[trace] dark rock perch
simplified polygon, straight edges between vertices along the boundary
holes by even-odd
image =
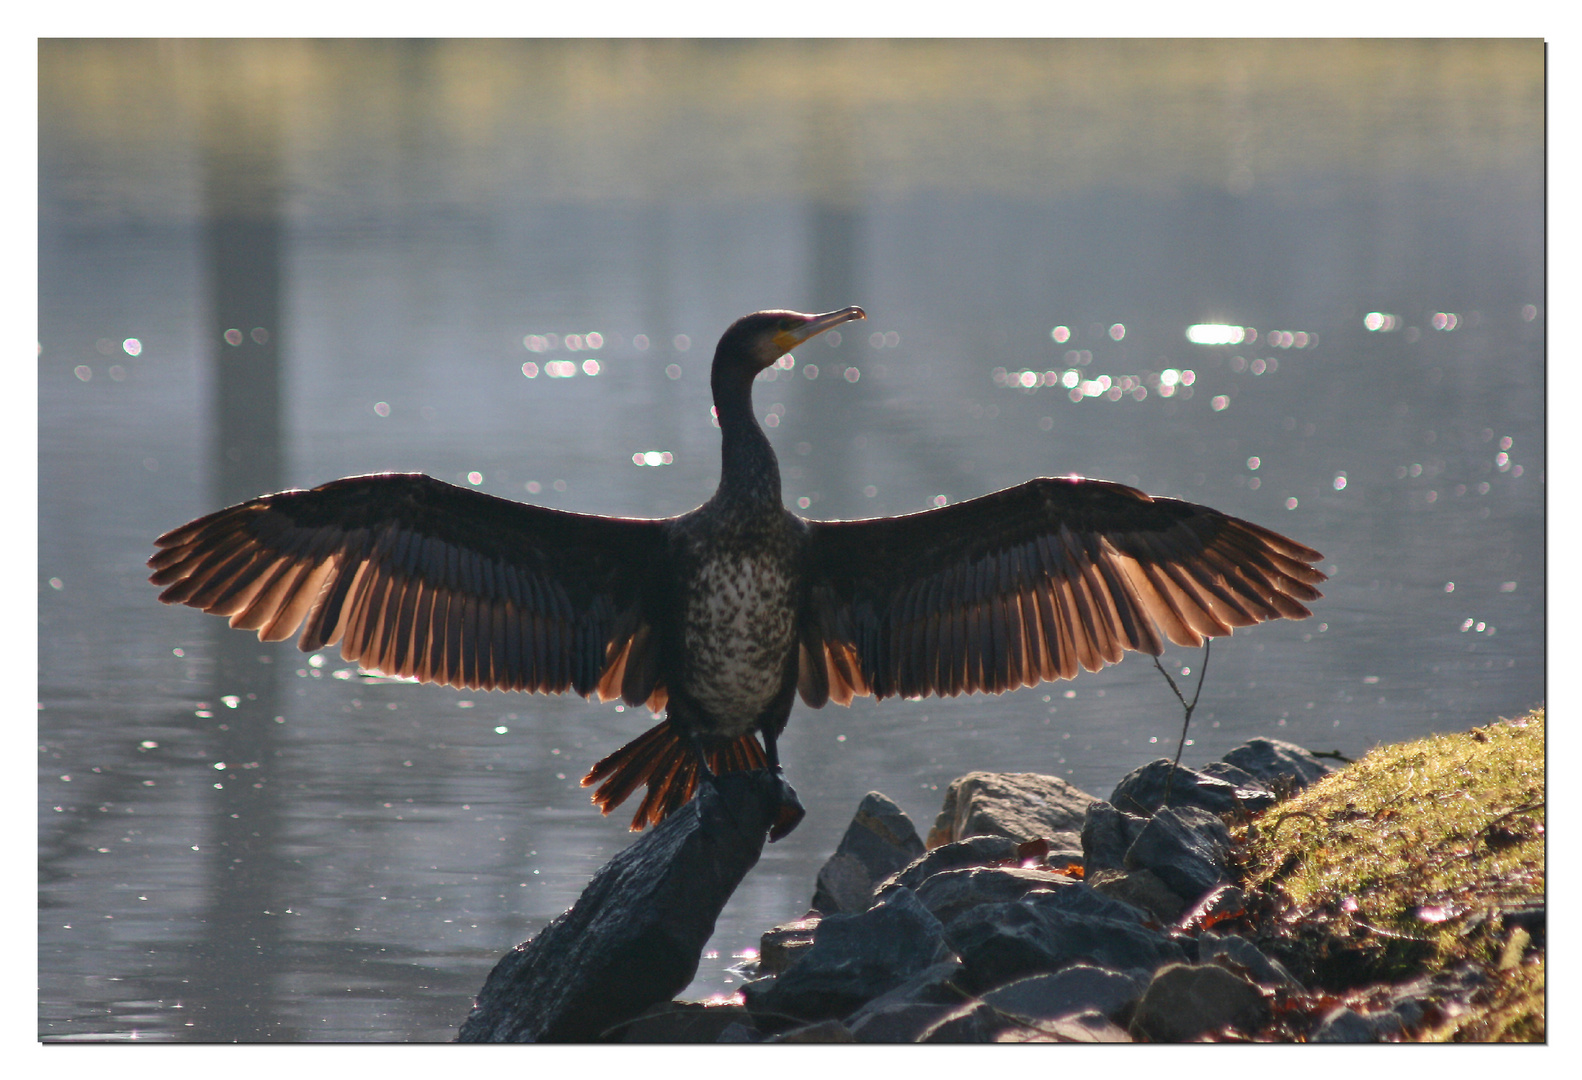
[[[459,1042],[552,1042],[596,1040],[658,1003],[669,1001],[691,981],[721,909],[760,855],[768,831],[783,806],[797,799],[780,775],[762,771],[728,773],[599,870],[574,906],[500,960],[488,977],[458,1035]]]

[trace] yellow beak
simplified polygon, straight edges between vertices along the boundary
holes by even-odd
[[[787,353],[806,341],[842,323],[867,318],[863,309],[857,306],[850,306],[836,311],[808,317],[809,321],[800,326],[780,333],[774,338],[776,346]]]

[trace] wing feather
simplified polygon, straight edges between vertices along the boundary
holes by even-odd
[[[653,648],[634,649],[634,634],[648,622],[646,583],[665,550],[664,521],[592,517],[511,502],[414,474],[384,474],[343,479],[311,490],[267,495],[196,519],[159,537],[149,565],[163,600],[230,617],[231,624],[274,641],[296,634],[304,652],[339,643],[342,656],[371,670],[462,687],[608,694],[628,683],[640,701],[664,701]],[[643,664],[635,679],[627,664],[636,656]]]
[[[855,694],[918,696],[1000,691],[1097,669],[1134,650],[1159,656],[1167,641],[1187,647],[1272,618],[1305,618],[1325,576],[1316,566],[1320,553],[1261,526],[1191,503],[1150,496],[1124,485],[1072,477],[1044,478],[977,499],[900,518],[810,523],[808,603],[799,688],[808,705],[847,701]]]

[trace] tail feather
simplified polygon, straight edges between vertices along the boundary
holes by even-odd
[[[670,732],[667,721],[652,728],[599,761],[580,782],[585,787],[604,780],[591,799],[606,815],[623,802],[639,787],[650,782],[656,768],[669,758],[669,743],[676,741]]]
[[[656,824],[687,801],[697,784],[695,756],[688,750],[657,764],[648,783],[648,787],[633,816],[630,828],[636,832],[648,824]]]
[[[648,787],[632,819],[631,830],[638,831],[649,825],[655,825],[690,799],[699,783],[697,760],[690,743],[666,719],[600,760],[581,781],[583,787],[599,784],[591,800],[607,815],[643,785]],[[732,741],[711,741],[703,750],[715,774],[767,767],[767,759],[755,735],[750,733]]]

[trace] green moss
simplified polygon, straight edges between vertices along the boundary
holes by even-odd
[[[1342,989],[1371,980],[1396,979],[1467,961],[1486,965],[1492,974],[1483,1009],[1424,1035],[1429,1038],[1527,1040],[1544,1037],[1544,977],[1542,951],[1524,961],[1500,913],[1512,907],[1542,902],[1545,895],[1545,714],[1542,707],[1525,716],[1458,733],[1382,748],[1274,808],[1242,830],[1245,883],[1275,917],[1265,920],[1267,944],[1326,988]]]

